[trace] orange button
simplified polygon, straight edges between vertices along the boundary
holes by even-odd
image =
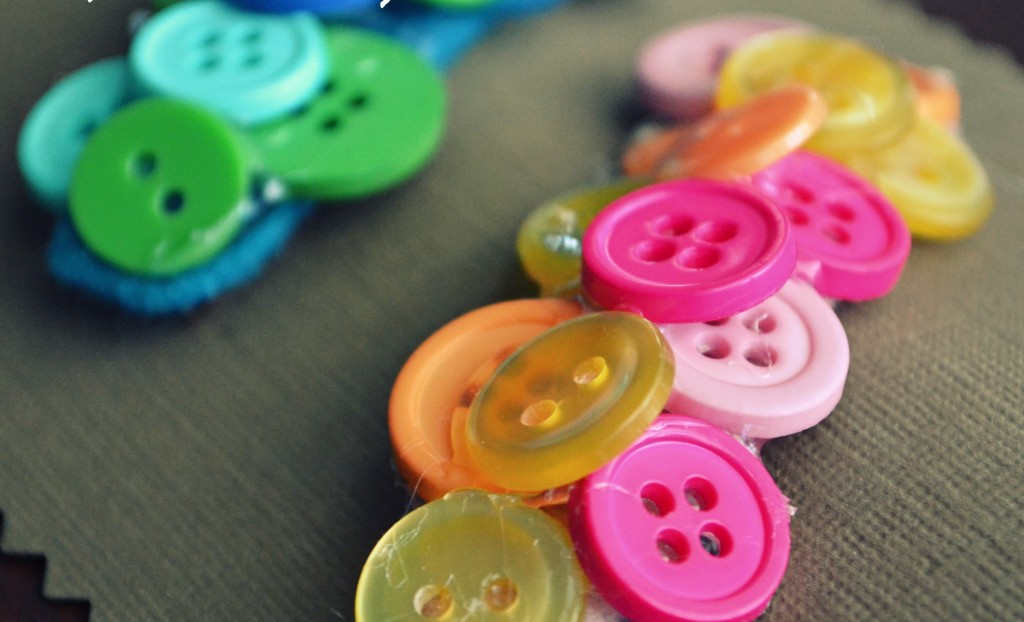
[[[472,311],[452,321],[430,336],[410,357],[398,375],[391,396],[389,411],[389,425],[398,471],[418,495],[429,501],[459,488],[479,488],[491,491],[506,491],[479,474],[467,457],[464,442],[464,429],[468,409],[479,387],[486,383],[495,369],[521,345],[550,328],[581,313],[579,305],[563,299],[505,301]],[[552,493],[534,498],[533,503],[539,505],[564,501],[565,494]]]
[[[623,169],[628,176],[653,176],[660,180],[693,177],[730,180],[744,177],[757,172],[795,150],[812,136],[825,120],[828,111],[824,99],[814,90],[806,86],[792,85],[767,92],[738,107],[716,113],[692,125],[677,126],[655,135],[632,146],[623,157]]]
[[[915,106],[919,115],[927,118],[949,129],[954,129],[959,126],[960,118],[960,97],[951,73],[941,69],[925,68],[904,61],[903,65],[913,87],[915,95]]]

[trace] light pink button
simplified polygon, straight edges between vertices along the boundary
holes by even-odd
[[[758,459],[733,438],[709,424],[687,417],[665,413],[624,453],[577,485],[569,501],[570,530],[583,568],[599,593],[626,618],[654,622],[751,620],[764,610],[784,575],[790,548],[788,502]]]
[[[849,366],[849,349],[845,331],[831,307],[806,283],[792,279],[775,295],[753,308],[730,318],[710,323],[664,325],[660,327],[676,357],[675,381],[666,410],[700,418],[730,432],[749,438],[773,438],[798,432],[816,424],[830,414],[841,397]]]
[[[595,219],[584,234],[581,281],[591,299],[605,308],[636,312],[655,322],[694,322],[724,318],[756,305],[781,288],[795,267],[796,253],[784,215],[773,202],[747,186],[728,182],[681,180],[652,185],[626,195],[610,204]]]
[[[888,293],[897,283],[911,248],[911,237],[906,224],[893,205],[873,186],[838,163],[812,153],[797,151],[752,176],[753,185],[776,201],[788,218],[796,245],[798,258],[797,273],[811,282],[823,296],[845,300],[858,301],[873,299]]]
[[[730,53],[750,38],[760,33],[781,29],[811,30],[811,26],[803,22],[780,16],[735,15],[685,24],[658,36],[646,44],[638,57],[636,70],[642,98],[653,111],[671,118],[685,120],[697,118],[711,111],[720,68]]]

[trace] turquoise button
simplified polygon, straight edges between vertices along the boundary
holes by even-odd
[[[247,13],[213,0],[198,0],[173,5],[155,15],[141,29],[132,43],[130,54],[131,68],[141,85],[148,91],[191,101],[209,108],[241,124],[251,124],[271,120],[299,107],[313,96],[323,83],[328,67],[321,24],[310,14],[271,15]]]
[[[21,130],[18,145],[18,158],[21,171],[31,191],[44,206],[55,211],[66,210],[68,189],[75,164],[83,147],[92,133],[131,99],[130,74],[125,58],[110,58],[86,66],[62,79],[43,96],[31,110]]]

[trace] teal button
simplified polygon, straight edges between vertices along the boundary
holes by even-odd
[[[139,102],[120,111],[87,142],[73,174],[70,191],[70,217],[84,244],[102,259],[125,271],[150,276],[170,276],[200,265],[219,253],[237,234],[254,209],[249,200],[247,158],[236,135],[221,118],[195,105],[170,99],[156,98]]]
[[[316,98],[286,119],[247,129],[267,174],[279,178],[294,196],[310,198],[338,199],[364,196],[398,184],[423,167],[439,145],[445,124],[446,98],[444,85],[438,73],[406,47],[386,37],[358,29],[338,27],[326,31],[332,71]]]
[[[132,70],[142,86],[150,92],[185,99],[212,109],[241,124],[264,122],[281,116],[305,103],[323,83],[327,68],[322,26],[310,14],[271,15],[247,13],[213,0],[196,0],[172,5],[158,13],[143,25],[133,41],[130,52]]]
[[[37,102],[28,115],[19,135],[18,148],[18,161],[23,176],[31,191],[44,206],[55,211],[66,210],[68,189],[74,166],[84,145],[91,135],[119,109],[129,101],[131,95],[129,66],[125,58],[110,58],[86,66],[62,79]]]

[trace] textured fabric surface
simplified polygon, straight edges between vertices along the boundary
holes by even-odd
[[[63,292],[45,273],[45,247],[53,222],[33,206],[15,171],[16,131],[29,108],[58,77],[86,63],[127,49],[126,17],[141,2],[5,0],[1,13],[0,194],[0,510],[4,515],[3,550],[46,553],[48,594],[89,598],[93,620],[352,620],[353,595],[362,563],[375,542],[408,504],[391,467],[385,413],[390,386],[404,360],[429,333],[463,312],[488,303],[533,293],[516,264],[513,238],[526,213],[546,199],[595,180],[625,134],[634,52],[647,37],[676,22],[725,11],[778,11],[862,38],[896,55],[953,69],[963,90],[964,134],[988,167],[999,195],[993,218],[976,237],[952,245],[916,243],[901,282],[888,298],[839,310],[850,340],[851,366],[846,392],[835,413],[817,428],[767,445],[764,461],[794,505],[793,550],[787,575],[766,616],[768,620],[865,619],[1024,619],[1024,425],[1024,285],[1024,162],[1023,75],[1007,56],[974,45],[955,31],[899,3],[876,0],[795,0],[765,4],[747,0],[581,0],[539,19],[510,23],[495,32],[450,72],[450,130],[435,162],[417,179],[384,197],[318,210],[263,277],[185,322],[141,323]]]

